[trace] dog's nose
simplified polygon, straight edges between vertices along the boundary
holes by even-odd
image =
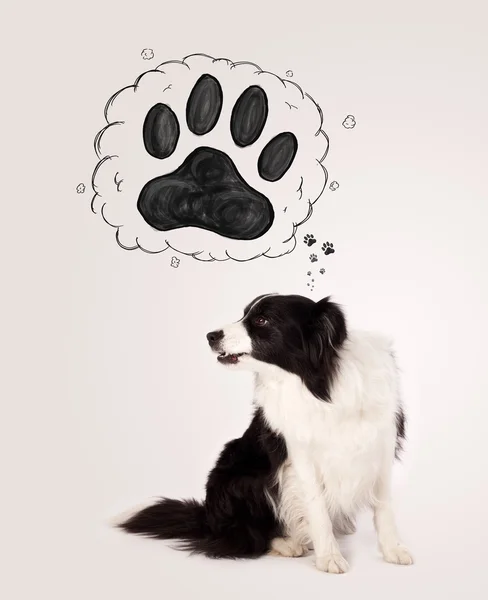
[[[207,337],[206,335],[208,341],[211,346],[214,345],[223,339],[224,335],[224,334],[223,330],[217,330],[219,331],[214,331],[207,334]]]

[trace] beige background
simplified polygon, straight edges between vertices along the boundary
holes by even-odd
[[[423,594],[438,598],[483,597],[486,592],[488,478],[486,342],[487,326],[487,208],[487,11],[485,2],[255,2],[120,3],[87,0],[83,3],[35,2],[2,6],[2,257],[1,528],[1,596],[8,599],[165,598],[332,597],[410,598]],[[90,212],[89,180],[96,160],[92,147],[94,134],[103,126],[103,106],[110,95],[150,66],[197,51],[253,62],[282,76],[287,70],[322,106],[331,144],[327,168],[341,189],[325,194],[312,219],[300,231],[334,243],[338,251],[321,262],[328,272],[316,278],[315,298],[331,293],[346,307],[352,325],[383,330],[396,336],[410,421],[408,453],[395,473],[399,525],[418,562],[413,568],[396,568],[378,559],[369,514],[344,549],[353,569],[341,578],[315,572],[311,559],[265,559],[254,562],[215,562],[178,553],[158,543],[123,536],[106,525],[112,516],[154,495],[201,496],[207,472],[224,442],[244,431],[250,411],[251,383],[245,374],[233,375],[217,367],[207,349],[204,334],[218,324],[239,317],[242,306],[256,294],[271,291],[307,293],[308,253],[302,242],[290,257],[246,263],[204,264],[183,257],[179,269],[169,268],[170,254],[151,256],[119,249],[110,228]],[[358,124],[352,132],[340,127],[346,114],[355,114]],[[151,63],[141,60],[140,51],[151,46],[157,55]],[[88,185],[84,196],[74,192],[79,181]]]

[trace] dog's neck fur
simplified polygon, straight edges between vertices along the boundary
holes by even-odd
[[[398,408],[397,375],[393,359],[388,358],[388,341],[363,333],[353,333],[339,352],[340,369],[331,380],[331,402],[325,402],[314,396],[299,377],[271,365],[258,373],[255,378],[255,404],[262,408],[265,419],[272,430],[284,437],[291,461],[298,454],[306,452],[309,462],[316,463],[327,477],[327,487],[331,495],[328,500],[329,508],[332,512],[354,513],[356,507],[372,502],[373,483],[379,475],[384,457],[393,457],[396,435],[394,416]],[[322,486],[325,482],[321,475],[318,485]]]

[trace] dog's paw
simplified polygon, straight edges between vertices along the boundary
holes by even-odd
[[[273,538],[271,545],[271,549],[268,554],[272,556],[291,557],[300,557],[306,554],[308,550],[306,547],[301,544],[296,542],[290,538]]]
[[[382,547],[382,553],[385,561],[393,564],[406,565],[412,565],[414,561],[412,556],[406,547],[400,544],[390,547]]]
[[[331,554],[326,556],[316,558],[316,565],[317,569],[326,572],[336,574],[340,574],[348,572],[349,566],[347,562],[341,554]]]

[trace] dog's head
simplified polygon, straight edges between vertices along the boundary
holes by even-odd
[[[328,297],[316,302],[298,295],[287,295],[269,294],[258,297],[245,308],[243,317],[239,321],[207,334],[207,339],[212,350],[216,353],[218,361],[233,368],[241,368],[261,373],[277,368],[297,375],[315,396],[324,400],[329,400],[330,382],[337,368],[338,353],[346,338],[347,332],[344,314],[338,305],[330,301]]]

